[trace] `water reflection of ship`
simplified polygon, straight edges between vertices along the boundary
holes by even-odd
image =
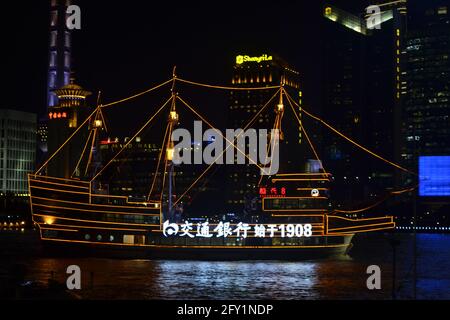
[[[29,176],[29,182],[33,220],[39,228],[44,243],[66,248],[95,250],[97,254],[118,254],[131,257],[144,256],[149,258],[204,259],[299,259],[345,253],[355,233],[391,229],[395,225],[392,217],[386,216],[358,219],[333,211],[330,205],[329,192],[332,175],[324,170],[318,156],[305,131],[306,136],[316,157],[317,168],[301,173],[287,172],[260,177],[258,198],[249,196],[246,207],[247,218],[257,211],[256,221],[245,220],[251,228],[261,223],[276,225],[311,226],[311,236],[286,237],[278,228],[270,237],[257,237],[255,231],[249,231],[248,236],[197,238],[163,236],[163,222],[179,222],[183,221],[184,201],[196,184],[204,178],[213,165],[207,167],[183,193],[177,194],[173,192],[176,168],[173,160],[175,152],[171,138],[173,130],[180,124],[179,104],[214,129],[208,120],[175,92],[174,87],[177,82],[200,85],[174,76],[172,79],[145,92],[149,92],[172,83],[171,96],[119,150],[112,158],[102,162],[99,158],[98,145],[106,124],[103,111],[110,106],[129,100],[133,97],[105,105],[100,104],[36,173]],[[166,114],[167,124],[156,167],[148,195],[140,197],[110,194],[109,185],[101,180],[115,161],[142,132],[161,114]],[[80,151],[80,158],[71,176],[56,177],[42,174],[57,155],[78,134],[82,134],[82,127],[89,127],[84,149]],[[281,124],[288,105],[299,122],[300,128],[304,128],[294,108],[294,102],[282,83],[277,87],[253,88],[238,88],[242,90],[277,90],[271,98],[248,123],[244,130],[248,129],[262,112],[274,105],[275,119],[273,128],[282,132]],[[283,133],[280,142],[269,138],[268,144],[282,143]],[[213,228],[221,221],[211,221]],[[269,169],[253,163],[262,170]],[[233,145],[229,146],[243,152]]]

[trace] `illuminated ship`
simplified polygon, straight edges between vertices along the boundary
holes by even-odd
[[[170,80],[145,92],[147,93],[172,83],[171,96],[130,140],[107,162],[99,164],[94,153],[105,125],[102,110],[138,95],[113,103],[98,106],[36,173],[29,176],[30,201],[33,221],[39,228],[42,241],[49,246],[61,248],[67,252],[91,250],[97,254],[116,255],[131,258],[166,259],[217,259],[221,260],[258,259],[282,259],[293,260],[326,256],[345,253],[355,233],[392,229],[395,225],[391,216],[384,216],[362,219],[350,218],[331,209],[329,200],[331,175],[322,168],[301,173],[279,173],[261,178],[259,192],[263,222],[203,222],[196,225],[186,220],[179,221],[175,216],[175,209],[190,188],[183,195],[173,196],[172,191],[174,146],[170,138],[174,129],[179,123],[178,102],[213,128],[207,120],[176,93],[174,87],[176,82],[198,84],[175,77]],[[162,170],[162,175],[155,174],[153,179],[162,176],[161,192],[156,197],[152,194],[155,184],[154,180],[148,197],[138,199],[127,196],[110,194],[108,187],[101,179],[106,170],[129,144],[160,114],[165,115],[167,120],[166,132],[162,145],[156,170]],[[50,163],[77,134],[82,134],[82,128],[89,129],[85,146],[72,176],[68,177],[49,176],[46,172]],[[294,102],[282,84],[277,87],[265,87],[265,91],[278,89],[274,96],[261,109],[249,123],[248,128],[259,114],[270,105],[275,97],[280,97],[275,106],[275,129],[279,128],[285,109],[286,100],[296,114],[293,106]],[[79,170],[84,162],[86,170]]]

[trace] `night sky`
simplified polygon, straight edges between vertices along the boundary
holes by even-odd
[[[311,104],[319,104],[320,66],[321,34],[322,16],[321,1],[272,2],[256,1],[199,2],[195,1],[159,1],[157,7],[153,1],[78,1],[82,11],[82,30],[74,32],[73,55],[73,65],[77,82],[93,92],[102,90],[105,103],[150,87],[154,84],[170,78],[173,64],[178,66],[178,76],[197,81],[218,84],[229,84],[235,55],[239,53],[258,55],[264,53],[280,55],[301,73],[306,101]],[[2,16],[3,52],[7,54],[2,69],[6,85],[1,107],[41,113],[45,110],[48,55],[49,4],[47,0],[34,0],[9,3]]]

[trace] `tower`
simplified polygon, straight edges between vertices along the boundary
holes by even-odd
[[[48,128],[49,132],[48,139],[48,150],[50,155],[56,152],[85,120],[91,111],[86,103],[86,98],[92,94],[78,85],[76,85],[71,79],[71,83],[53,91],[58,100],[58,105],[48,108]],[[70,142],[62,148],[53,162],[50,162],[48,169],[48,175],[63,178],[69,178],[73,176],[75,168],[88,134],[88,125],[84,129],[77,133]]]
[[[58,103],[58,98],[54,91],[56,89],[61,88],[70,83],[71,63],[71,58],[72,38],[71,31],[66,26],[67,7],[72,4],[72,0],[51,0],[50,23],[49,59],[47,94],[47,108],[55,107]]]
[[[48,110],[58,104],[58,99],[54,90],[64,87],[70,83],[71,65],[71,59],[72,37],[71,32],[66,26],[66,15],[67,7],[72,4],[72,0],[50,0],[50,17],[49,22],[50,26],[49,45],[47,89],[47,100],[46,109],[39,112],[38,127],[38,138],[37,159],[38,163],[44,162],[47,156],[49,150],[48,143]]]
[[[286,61],[275,55],[264,54],[258,56],[240,55],[236,56],[236,62],[233,67],[232,84],[237,87],[263,87],[280,85],[283,79],[286,90],[290,91],[294,98],[301,96],[299,80],[299,73],[290,66]],[[226,189],[227,199],[227,211],[234,213],[243,214],[249,216],[256,206],[253,205],[258,197],[258,185],[260,178],[260,170],[253,164],[227,166],[227,185]],[[250,91],[244,90],[235,90],[230,92],[227,127],[231,129],[243,129],[249,120],[258,113],[261,107],[270,100],[275,91],[265,90]],[[301,163],[299,159],[303,153],[301,131],[296,121],[283,121],[282,131],[285,137],[284,142],[280,148],[281,170],[293,172],[301,170]],[[279,99],[275,97],[267,107],[265,112],[261,113],[251,127],[253,129],[273,129],[275,115],[274,109]],[[288,111],[290,117],[295,117]],[[290,148],[284,148],[288,144]]]

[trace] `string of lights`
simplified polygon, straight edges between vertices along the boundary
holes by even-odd
[[[41,172],[53,159],[72,139],[90,120],[97,112],[99,108],[98,106],[85,120],[69,137],[50,157],[47,160],[36,172],[35,175],[39,175]]]
[[[243,131],[236,137],[238,138],[244,132],[257,120],[259,116],[269,105],[273,100],[279,93],[281,90],[279,87],[279,89],[266,103],[253,117],[247,124],[243,129]],[[210,170],[213,166],[214,162],[210,164],[186,190],[177,200],[173,205],[174,208],[192,189]],[[228,145],[221,153],[220,155],[215,158],[220,158],[231,146],[232,145]]]
[[[144,91],[131,96],[123,99],[106,104],[100,106],[100,108],[104,108],[119,104],[136,98],[156,90],[168,84],[173,82],[173,78],[156,86]]]
[[[384,202],[390,198],[395,195],[398,195],[414,191],[419,186],[417,186],[410,188],[396,191],[392,191],[390,192],[384,197],[380,200],[373,204],[367,207],[361,209],[353,210],[334,210],[333,213],[340,213],[349,214],[360,213],[374,208],[380,205]]]
[[[389,193],[388,195],[384,197],[380,200],[375,203],[364,208],[353,210],[333,210],[333,213],[338,213],[349,214],[360,213],[374,208],[380,205],[392,196]]]
[[[153,192],[156,182],[157,178],[157,174],[158,174],[162,158],[162,156],[164,152],[164,148],[165,144],[168,134],[169,130],[169,126],[167,126],[165,132],[161,148],[161,151],[158,158],[158,161],[154,177],[153,182],[152,180],[152,185],[147,198],[147,201],[150,201],[151,196]]]
[[[178,96],[177,98],[189,109],[204,122],[212,129],[217,128],[214,126],[191,106],[185,101],[180,97]],[[234,143],[221,134],[220,134],[222,138],[226,140],[230,145],[233,145],[236,150],[243,155],[251,162],[262,170],[264,169],[256,162],[243,151],[239,148],[234,145]]]
[[[184,83],[192,85],[197,86],[215,89],[228,90],[240,90],[247,91],[264,90],[279,89],[279,86],[275,86],[255,87],[235,87],[223,86],[206,84],[187,80],[180,78],[176,78],[176,80],[181,82]]]
[[[114,156],[97,174],[91,181],[92,182],[93,181],[103,173],[108,167],[131,143],[135,138],[139,136],[139,135],[156,117],[169,103],[172,99],[172,97],[170,97],[152,116],[140,129],[119,151]]]
[[[395,195],[398,195],[414,191],[415,190],[419,187],[419,185],[415,185],[417,186],[410,188],[397,191],[392,191],[391,193]]]
[[[302,123],[302,122],[298,116],[292,103],[290,99],[288,98],[288,102],[294,115],[298,122],[303,132],[304,133],[309,145],[315,156],[317,161],[321,162],[322,164],[322,168],[324,172],[324,176],[326,176],[328,175],[318,154],[315,147],[314,146]],[[289,97],[289,96],[285,90],[283,88],[283,90],[288,97]]]
[[[80,165],[86,151],[92,135],[93,131],[92,130],[89,134],[88,139],[87,139],[83,150],[75,168],[71,176],[72,179],[75,175]]]
[[[109,107],[129,101],[156,90],[166,85],[175,81],[192,85],[197,86],[215,89],[228,90],[242,90],[246,91],[263,90],[270,90],[279,88],[279,86],[252,87],[234,87],[214,85],[206,84],[192,81],[180,78],[174,77],[162,83],[151,88],[128,97],[106,104],[100,105],[100,108],[105,108]]]
[[[409,170],[385,158],[366,148],[345,135],[320,118],[310,113],[302,107],[303,112],[311,118],[319,122],[338,135],[359,148],[364,151],[377,158],[401,170],[410,174],[417,175],[416,173]],[[289,94],[287,94],[288,98],[295,104],[300,107],[292,98]]]

